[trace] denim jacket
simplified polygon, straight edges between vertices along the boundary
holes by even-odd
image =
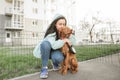
[[[50,34],[41,41],[36,45],[33,51],[33,55],[37,58],[41,58],[41,53],[40,48],[41,48],[40,44],[44,41],[46,41],[50,42],[51,46],[53,50],[61,48],[64,44],[64,41],[60,39],[56,40],[56,33],[51,33],[53,34]],[[76,40],[74,35],[71,35],[69,38],[69,39],[73,46],[74,45],[76,44]]]

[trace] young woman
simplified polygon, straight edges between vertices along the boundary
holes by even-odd
[[[51,23],[46,32],[44,38],[40,43],[39,48],[40,46],[40,51],[41,52],[37,53],[41,55],[42,63],[42,68],[40,74],[40,78],[47,78],[48,76],[48,66],[47,68],[48,64],[48,60],[51,59],[53,63],[53,66],[54,70],[58,70],[59,69],[59,65],[64,59],[63,53],[60,51],[60,49],[64,44],[65,43],[67,42],[69,45],[74,45],[76,40],[75,41],[75,36],[73,35],[70,36],[68,40],[67,38],[62,40],[60,39],[58,33],[60,29],[61,31],[61,27],[65,26],[67,23],[66,18],[62,15],[57,14],[54,18],[54,19]]]

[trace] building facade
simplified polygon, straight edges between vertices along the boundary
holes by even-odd
[[[70,21],[69,21],[72,17],[73,16],[69,17],[72,13],[71,14],[72,10],[71,10],[73,7],[73,0],[65,1],[67,0],[1,0],[0,5],[3,7],[0,7],[0,45],[32,45],[38,43],[43,37],[46,30],[49,25],[49,24],[52,20],[54,15],[58,13],[59,14],[63,14],[68,20],[68,25],[71,22],[76,21],[73,19]],[[70,25],[72,25],[71,23]]]
[[[99,31],[98,35],[99,35],[98,39],[100,39],[104,41],[105,42],[116,43],[114,44],[119,43],[120,43],[120,24],[118,22],[117,25],[108,25],[107,23],[106,27],[102,28],[103,29]]]
[[[47,5],[47,0],[1,0],[1,1],[0,5],[3,7],[0,7],[0,45],[31,45],[35,44],[40,40],[43,38],[44,32],[45,31],[44,28],[45,27],[44,24],[47,24],[48,21],[45,18],[46,15],[44,14],[48,13],[45,11],[48,10],[44,7]],[[51,1],[53,0],[48,0]]]
[[[22,35],[20,35],[22,30],[24,29],[24,1],[22,0],[1,0],[0,6],[1,5],[3,6],[1,7],[0,7],[1,11],[0,12],[0,23],[1,21],[0,26],[1,32],[0,36],[1,35],[0,41],[1,45],[10,45],[17,44],[21,44],[21,40],[20,42],[18,38]]]

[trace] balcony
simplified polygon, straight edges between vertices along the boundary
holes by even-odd
[[[12,0],[5,0],[6,2],[11,3],[14,1]],[[18,0],[21,1],[25,1],[23,0]]]
[[[13,22],[12,24],[12,22],[8,20],[6,21],[5,22],[5,27],[3,27],[7,30],[23,30],[23,28],[24,30],[23,23],[18,22],[20,23],[16,22]]]
[[[13,0],[4,0],[10,3],[12,3]]]
[[[6,7],[5,10],[5,15],[10,16],[12,16],[13,12],[13,11],[12,7]]]
[[[25,14],[24,13],[24,9],[19,7],[14,7],[14,13],[21,15]]]

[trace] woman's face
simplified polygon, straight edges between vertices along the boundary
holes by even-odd
[[[58,31],[62,30],[61,29],[62,26],[63,28],[66,24],[66,23],[65,19],[59,19],[56,24],[57,25],[55,25]]]

